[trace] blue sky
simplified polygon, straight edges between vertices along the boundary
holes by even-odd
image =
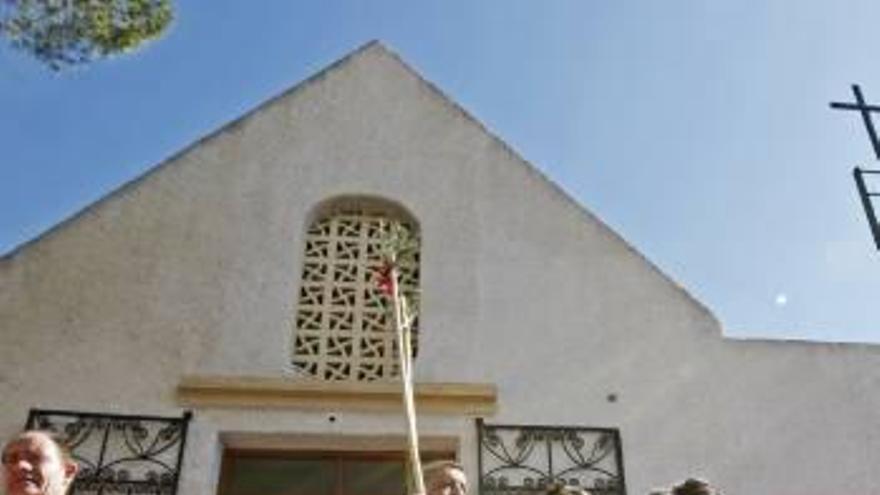
[[[858,115],[828,109],[828,101],[851,101],[850,83],[860,83],[869,102],[880,104],[880,70],[875,51],[880,1],[794,2],[789,0],[549,1],[520,0],[318,1],[261,0],[257,2],[176,0],[177,20],[167,36],[135,55],[101,62],[81,70],[55,75],[5,44],[0,51],[0,254],[16,248],[201,137],[372,39],[380,39],[624,237],[651,260],[712,309],[732,336],[880,342],[880,317],[874,319],[880,266],[851,177],[851,167],[875,162]]]

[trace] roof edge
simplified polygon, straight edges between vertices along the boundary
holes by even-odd
[[[543,171],[527,160],[510,145],[438,87],[422,75],[394,51],[377,39],[373,39],[331,63],[319,71],[287,89],[259,103],[236,118],[207,133],[149,168],[139,175],[123,183],[106,194],[76,211],[31,239],[23,242],[0,256],[0,263],[8,262],[20,255],[31,246],[54,234],[107,202],[112,200],[138,185],[168,165],[216,136],[236,127],[277,101],[300,91],[310,86],[367,51],[378,50],[395,60],[406,71],[453,109],[457,110],[467,120],[474,124],[519,163],[534,177],[548,186],[566,203],[588,219],[597,223],[619,241],[628,250],[674,287],[679,293],[692,302],[721,328],[720,321],[709,308],[651,261],[611,227],[581,204],[560,185],[548,177]]]
[[[867,350],[874,351],[880,349],[880,343],[875,342],[852,340],[812,340],[807,338],[795,337],[775,337],[744,335],[725,335],[724,339],[731,342],[746,344],[784,345],[823,346],[831,348],[863,348]]]

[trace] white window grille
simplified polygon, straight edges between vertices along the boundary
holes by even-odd
[[[390,312],[390,303],[379,289],[377,278],[383,262],[381,248],[395,218],[363,207],[338,210],[315,221],[307,231],[304,260],[295,325],[292,363],[301,373],[329,381],[368,381],[394,378],[399,375],[393,317]],[[413,293],[419,289],[418,254],[412,264],[402,264],[400,286],[402,293]],[[413,355],[417,351],[418,322],[418,318],[413,324]],[[400,222],[416,237],[417,231],[411,223]]]

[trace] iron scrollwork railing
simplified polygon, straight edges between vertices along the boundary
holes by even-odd
[[[506,425],[488,425],[477,419],[479,451],[479,495],[537,495],[545,492],[553,485],[563,485],[585,489],[596,495],[626,495],[620,435],[618,429],[574,427]]]
[[[65,440],[80,468],[71,490],[71,494],[88,495],[132,494],[176,495],[189,422],[192,416],[189,410],[179,417],[137,416],[51,410],[31,409],[27,421],[27,428],[51,431],[59,435]]]

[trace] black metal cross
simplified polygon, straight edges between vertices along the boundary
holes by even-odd
[[[871,112],[880,112],[880,106],[869,105],[865,104],[863,96],[859,86],[855,84],[852,87],[856,102],[854,103],[833,102],[829,103],[832,109],[852,110],[859,110],[867,130],[876,158],[880,161],[880,144],[872,120]]]
[[[859,195],[868,220],[869,226],[877,249],[880,250],[880,224],[878,224],[877,218],[873,203],[873,198],[880,197],[880,193],[872,192],[868,190],[864,176],[867,175],[880,175],[880,171],[876,170],[866,170],[855,167],[853,173]]]

